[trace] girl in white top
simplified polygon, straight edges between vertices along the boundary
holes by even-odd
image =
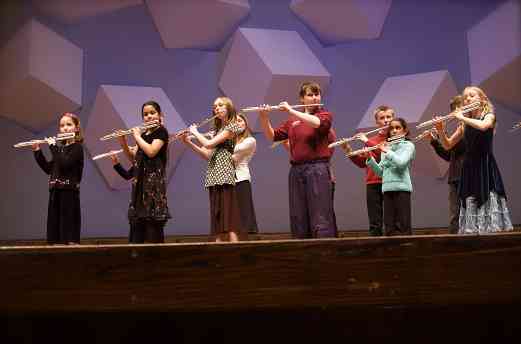
[[[239,205],[242,228],[249,233],[258,233],[255,211],[253,204],[251,184],[251,176],[249,168],[249,163],[255,152],[256,148],[256,140],[252,135],[245,115],[238,112],[236,121],[238,126],[244,131],[237,136],[237,140],[232,157],[235,167],[235,179],[236,183],[235,187]]]

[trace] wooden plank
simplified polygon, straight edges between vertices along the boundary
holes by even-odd
[[[476,236],[455,236],[449,235],[425,236],[243,242],[235,244],[204,243],[149,245],[0,247],[0,263],[3,275],[0,287],[0,312],[81,311],[234,311],[248,309],[295,309],[309,307],[403,307],[521,303],[521,232]]]

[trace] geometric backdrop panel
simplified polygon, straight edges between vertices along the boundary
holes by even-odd
[[[378,38],[381,34],[382,28],[391,6],[392,0],[367,1],[365,0],[346,0],[342,1],[332,0],[325,0],[321,1],[311,0],[292,0],[290,6],[291,10],[310,28],[324,45],[332,45],[346,42],[350,40],[359,39],[373,39]]]
[[[35,20],[30,20],[9,40],[0,53],[0,115],[15,121],[22,126],[33,131],[40,131],[56,121],[58,114],[65,112],[74,112],[81,105],[82,89],[83,51],[78,47],[55,32]]]
[[[162,40],[165,48],[186,48],[208,50],[215,50],[220,47],[239,25],[242,20],[247,16],[250,10],[249,0],[214,0],[196,1],[178,0],[174,1],[154,0],[147,0],[146,4]]]
[[[67,24],[76,23],[86,18],[104,14],[128,7],[143,4],[143,0],[90,0],[86,1],[62,0],[46,0],[44,1],[33,1],[33,4],[37,7],[39,11],[45,15],[53,18]]]
[[[472,84],[482,87],[488,96],[514,109],[521,111],[521,1],[512,0],[503,4],[467,32],[467,37]]]

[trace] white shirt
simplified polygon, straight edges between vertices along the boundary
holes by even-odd
[[[255,152],[256,148],[256,139],[251,136],[246,138],[239,143],[235,145],[233,159],[235,163],[235,170],[236,174],[235,181],[238,182],[246,180],[251,181],[251,177],[249,169],[248,164]]]

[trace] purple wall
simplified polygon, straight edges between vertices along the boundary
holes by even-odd
[[[471,82],[466,32],[505,1],[430,1],[397,0],[393,1],[380,38],[373,40],[359,40],[324,47],[310,30],[289,10],[290,1],[270,0],[252,0],[250,14],[240,27],[291,30],[296,30],[331,74],[331,81],[324,99],[326,107],[336,115],[334,125],[339,136],[351,135],[386,77],[448,69],[459,90]],[[82,109],[78,111],[84,125],[89,121],[89,115],[98,87],[103,84],[161,87],[186,123],[198,121],[209,114],[212,101],[218,94],[219,52],[184,49],[165,49],[148,10],[143,4],[84,19],[74,24],[63,24],[43,15],[28,2],[20,8],[10,3],[10,26],[2,26],[0,37],[4,43],[28,18],[35,18],[84,50]],[[4,161],[0,174],[5,194],[0,204],[0,213],[3,223],[0,233],[0,239],[41,238],[45,236],[47,197],[46,178],[37,166],[30,151],[14,151],[11,144],[33,137],[31,133],[7,119],[0,118],[0,152]],[[254,198],[260,230],[266,232],[289,232],[287,187],[288,157],[283,148],[272,150],[264,138],[259,134],[256,155],[252,163]],[[167,235],[208,233],[208,196],[202,185],[205,163],[193,153],[185,152],[168,187],[169,204],[174,218],[167,225]],[[126,218],[129,190],[113,191],[108,189],[104,180],[87,154],[81,194],[83,222],[82,237],[126,236],[128,228]],[[336,209],[339,228],[343,230],[367,228],[365,197],[364,172],[353,165],[337,152],[333,159],[334,169],[337,178]],[[521,159],[512,159],[512,148],[521,145],[521,132],[511,134],[506,132],[513,122],[521,120],[521,115],[496,101],[499,124],[495,141],[495,152],[506,185],[513,222],[521,223],[521,187],[513,175],[521,169]],[[413,227],[445,226],[447,222],[447,186],[445,180],[414,174]],[[55,134],[54,125],[35,136]],[[483,52],[494,55],[494,50]],[[406,96],[414,99],[414,93]],[[135,109],[138,118],[140,109]]]

